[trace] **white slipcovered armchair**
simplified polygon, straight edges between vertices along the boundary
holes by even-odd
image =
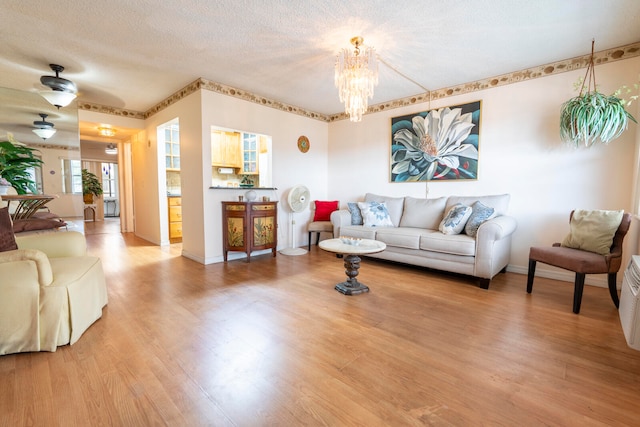
[[[102,309],[107,303],[107,292],[101,259],[87,255],[85,237],[81,233],[69,231],[15,237],[18,249],[0,253],[0,354],[35,351],[55,351],[58,346],[75,343],[91,324],[102,316]]]

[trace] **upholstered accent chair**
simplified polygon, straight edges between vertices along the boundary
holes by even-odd
[[[560,243],[555,243],[549,247],[531,247],[530,251],[527,284],[527,292],[532,293],[533,284],[537,261],[550,265],[575,272],[574,294],[573,301],[573,313],[579,314],[586,274],[607,274],[609,291],[612,300],[616,307],[620,306],[616,284],[618,272],[621,266],[623,240],[630,227],[631,217],[630,213],[624,213],[620,223],[613,237],[613,242],[608,253],[602,254],[590,251],[564,246]],[[574,218],[575,210],[570,213],[570,223]]]
[[[107,303],[107,288],[100,258],[87,255],[85,236],[72,230],[14,237],[18,248],[0,252],[0,354],[37,351],[56,351],[58,346],[75,343],[92,324],[102,316],[102,309]]]

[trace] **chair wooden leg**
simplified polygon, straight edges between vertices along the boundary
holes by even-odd
[[[610,293],[612,300],[616,307],[617,308],[619,308],[619,300],[617,290],[617,283],[616,285],[617,277],[617,273],[609,273],[608,276],[608,285]]]
[[[317,232],[316,237],[316,247],[319,243],[319,239],[320,239],[321,232]]]
[[[573,311],[575,314],[579,314],[584,286],[585,278],[585,274],[580,273],[576,273],[575,282],[574,292]]]
[[[308,232],[308,249],[309,253],[311,249],[311,244],[312,232]]]
[[[527,283],[527,293],[531,293],[535,274],[536,266],[537,261],[535,260],[530,259],[529,262],[528,272]]]

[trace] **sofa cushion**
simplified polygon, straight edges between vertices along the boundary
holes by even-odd
[[[363,220],[362,215],[357,203],[355,202],[349,202],[348,204],[347,202],[349,213],[350,211],[351,217],[351,225],[363,225]]]
[[[460,204],[456,204],[449,209],[442,220],[439,225],[439,231],[445,234],[457,234],[461,233],[472,211],[471,207]]]
[[[333,211],[338,210],[338,206],[339,202],[337,201],[321,201],[317,200],[314,202],[315,208],[314,218],[313,221],[330,221],[330,215]]]
[[[383,242],[389,246],[400,247],[411,249],[420,249],[420,240],[425,230],[411,227],[401,227],[397,228],[393,228],[385,228],[381,229],[376,232],[376,240]]]
[[[465,226],[464,230],[466,234],[472,237],[475,237],[478,229],[481,224],[489,219],[493,216],[495,212],[495,208],[488,207],[481,203],[482,202],[476,201],[472,206],[472,212]]]
[[[399,225],[401,227],[411,227],[436,230],[443,217],[447,198],[443,197],[432,199],[422,199],[410,197],[405,197],[403,213]]]
[[[570,234],[562,241],[562,246],[597,253],[603,255],[609,254],[613,241],[614,236],[622,220],[624,211],[590,210],[575,210],[570,222]]]
[[[375,239],[377,231],[385,229],[383,228],[370,227],[362,226],[355,226],[344,226],[340,228],[340,232],[341,236],[352,237],[356,238],[369,239]]]
[[[381,203],[373,201],[369,202],[357,202],[363,218],[364,225],[371,227],[393,227],[394,225],[390,217],[385,202]]]
[[[10,215],[8,207],[0,208],[0,252],[18,249],[17,243],[16,243]]]
[[[385,203],[391,219],[393,226],[398,227],[403,213],[404,201],[404,197],[395,198],[391,197],[376,195],[368,192],[365,196],[365,201],[369,202],[373,201],[381,203]]]
[[[477,201],[479,201],[486,206],[494,208],[496,216],[505,215],[507,214],[510,198],[510,194],[503,194],[501,195],[473,196],[450,196],[447,201],[445,211],[447,211],[456,204],[460,203],[467,206],[472,206]]]
[[[422,233],[420,240],[420,249],[430,251],[455,255],[470,256],[475,256],[476,243],[475,239],[465,234],[444,234],[437,231],[427,231]]]

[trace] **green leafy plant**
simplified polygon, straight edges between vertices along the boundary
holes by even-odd
[[[38,167],[42,164],[42,160],[36,157],[34,153],[38,151],[14,140],[12,135],[8,133],[7,140],[0,142],[0,177],[7,181],[19,194],[36,193],[37,191],[35,182],[29,170],[33,168]]]
[[[606,144],[617,138],[627,129],[629,119],[636,123],[635,119],[625,108],[625,104],[629,105],[637,96],[631,97],[628,102],[619,97],[623,89],[628,89],[624,86],[613,94],[608,96],[597,91],[595,79],[593,52],[594,45],[592,41],[592,52],[585,78],[580,85],[580,92],[578,96],[570,99],[562,105],[560,120],[560,136],[563,141],[572,143],[578,146],[583,142],[588,148],[599,141]],[[583,92],[588,81],[587,91]]]
[[[97,176],[91,172],[86,169],[82,169],[82,175],[83,195],[88,202],[91,203],[93,202],[93,196],[97,197],[103,194],[103,189],[101,184]]]

